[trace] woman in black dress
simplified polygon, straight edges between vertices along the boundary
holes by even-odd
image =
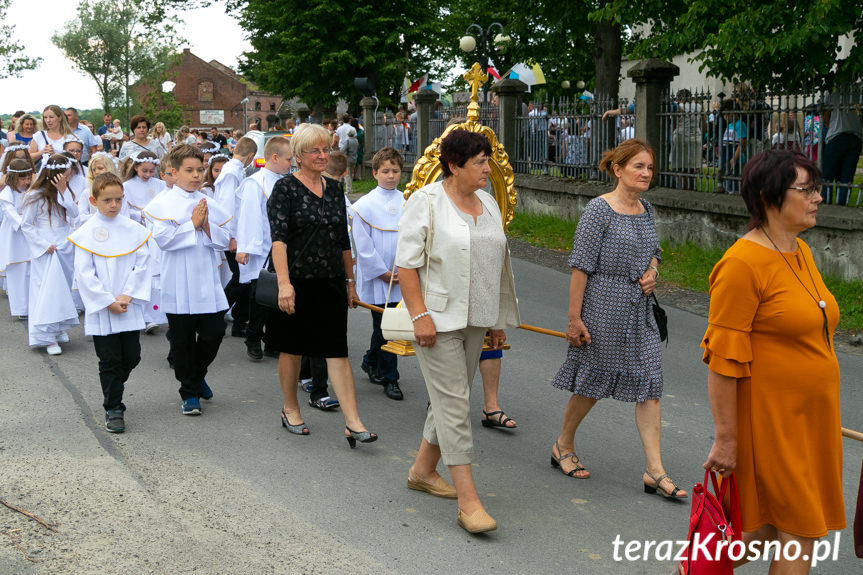
[[[272,240],[272,260],[279,284],[278,302],[281,313],[273,314],[268,324],[266,340],[269,348],[279,352],[278,374],[284,397],[281,424],[294,434],[307,435],[309,431],[301,416],[297,395],[297,384],[302,356],[325,357],[330,378],[345,419],[345,435],[352,448],[357,442],[368,443],[377,440],[377,435],[368,431],[359,418],[352,372],[348,359],[347,336],[347,308],[357,306],[344,196],[337,182],[322,177],[329,161],[330,141],[328,132],[319,125],[302,124],[291,138],[291,147],[300,171],[280,179],[273,188],[267,207]]]

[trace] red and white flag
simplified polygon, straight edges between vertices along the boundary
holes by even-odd
[[[487,69],[487,73],[494,77],[496,80],[500,80],[501,77],[494,67],[490,66]]]
[[[428,72],[421,77],[415,81],[411,85],[408,90],[408,93],[412,93],[417,91],[427,85],[428,77]]]

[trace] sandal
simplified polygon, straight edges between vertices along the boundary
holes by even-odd
[[[508,426],[507,423],[512,421],[514,424],[514,420],[510,418],[501,410],[490,412],[483,411],[483,416],[481,423],[483,427],[500,427],[508,429],[513,429],[517,428],[516,423],[512,426]],[[492,416],[498,416],[495,418]]]
[[[590,473],[586,469],[581,463],[580,460],[574,452],[563,454],[556,458],[553,449],[551,457],[551,464],[553,467],[560,468],[562,473],[570,477],[577,478],[586,479],[590,477]],[[561,462],[566,459],[571,459],[576,466],[576,467],[568,472],[564,471]],[[557,450],[559,454],[561,450],[556,439],[554,446]],[[580,472],[586,472],[586,475],[575,475]]]
[[[303,422],[295,425],[290,423],[286,414],[285,415],[284,408],[281,413],[281,420],[282,426],[286,428],[290,433],[298,435],[309,435],[310,432],[308,426]]]
[[[667,473],[664,473],[658,477],[653,476],[649,471],[645,470],[644,473],[655,482],[652,485],[644,481],[644,489],[645,493],[652,494],[657,493],[666,498],[673,499],[684,499],[688,497],[688,493],[678,488],[674,482]],[[667,478],[673,488],[671,492],[667,491],[661,487],[661,481]],[[678,495],[678,493],[683,493],[682,495]]]

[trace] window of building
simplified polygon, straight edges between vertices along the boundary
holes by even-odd
[[[209,81],[201,81],[198,86],[198,100],[202,102],[213,102],[213,83]]]
[[[261,111],[261,104],[258,100],[258,102],[255,102],[254,107],[255,111]]]
[[[269,106],[269,110],[271,111],[275,111],[276,109],[275,105],[274,103],[270,103]]]

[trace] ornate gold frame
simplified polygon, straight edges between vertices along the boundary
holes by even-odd
[[[405,200],[415,191],[438,180],[442,173],[439,157],[441,140],[454,130],[465,130],[484,134],[491,144],[492,156],[489,163],[491,168],[489,180],[501,213],[505,231],[513,218],[517,197],[514,187],[514,174],[507,153],[492,129],[479,123],[478,91],[481,85],[488,81],[488,75],[482,72],[479,63],[474,63],[470,70],[463,75],[471,88],[470,102],[468,109],[467,121],[447,127],[441,136],[432,142],[415,164],[411,180],[406,186],[404,194]]]

